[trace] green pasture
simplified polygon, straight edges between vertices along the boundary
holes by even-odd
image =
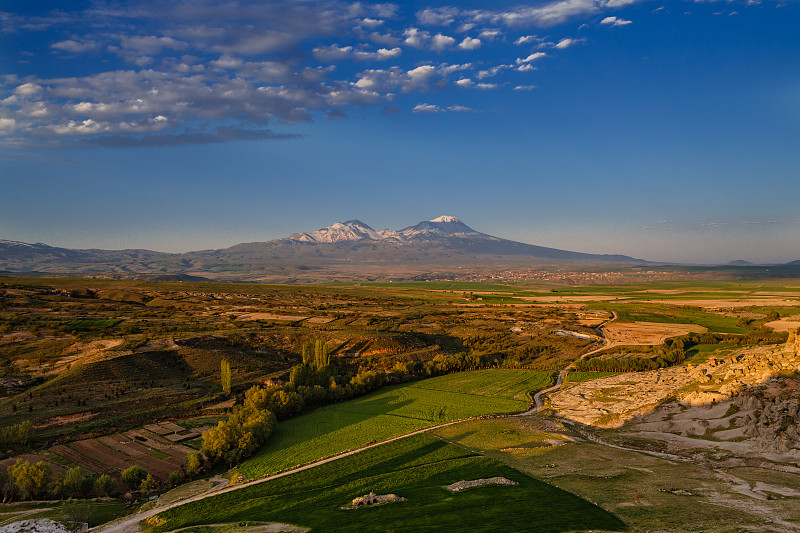
[[[611,376],[618,375],[618,373],[610,372],[600,372],[587,371],[583,372],[569,372],[566,377],[566,383],[576,383],[588,381],[605,377]]]
[[[673,307],[665,305],[606,302],[600,303],[590,303],[588,307],[592,309],[600,309],[611,310],[617,313],[619,322],[644,322],[696,324],[708,328],[711,332],[726,333],[747,333],[751,330],[737,326],[738,318],[691,309]]]
[[[499,462],[473,453],[426,435],[419,435],[384,445],[295,474],[182,506],[159,514],[162,523],[146,530],[155,533],[204,524],[271,522],[287,523],[326,532],[347,531],[466,531],[475,532],[516,531],[559,532],[592,530],[617,531],[628,529],[624,523],[603,509],[570,493],[534,479]],[[405,501],[355,509],[344,509],[354,498],[370,493],[399,495]],[[451,493],[445,486],[459,481],[490,478],[499,476],[515,481],[517,485],[485,485]]]
[[[551,373],[520,370],[480,370],[437,377],[410,384],[388,387],[351,401],[322,407],[308,414],[279,423],[265,446],[254,456],[239,465],[239,470],[249,478],[261,477],[352,449],[438,424],[482,415],[514,412],[523,410],[529,406],[528,392],[546,387],[551,383]]]
[[[715,353],[729,350],[736,347],[736,346],[728,344],[698,344],[686,350],[684,363],[695,365],[705,363],[710,356]]]

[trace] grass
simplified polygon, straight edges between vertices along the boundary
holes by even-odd
[[[587,308],[612,310],[617,313],[619,322],[687,323],[694,324],[708,328],[711,332],[724,333],[748,333],[752,331],[737,325],[737,318],[714,313],[685,308],[678,308],[666,305],[652,304],[600,302],[601,303],[590,303]]]
[[[568,383],[576,383],[588,381],[605,377],[617,375],[620,373],[608,372],[597,372],[587,371],[585,372],[570,372],[567,374],[566,381]]]
[[[352,449],[427,427],[451,421],[484,415],[514,412],[525,409],[529,404],[527,397],[529,391],[549,386],[552,374],[545,372],[510,370],[483,370],[448,375],[399,386],[388,387],[352,401],[323,407],[303,416],[279,423],[269,441],[257,454],[240,465],[238,470],[250,478],[260,477]]]
[[[695,365],[705,363],[712,354],[720,350],[730,349],[735,347],[734,345],[722,344],[700,344],[692,347],[687,350],[686,351],[684,363],[695,364]]]
[[[615,531],[627,529],[624,523],[610,513],[574,495],[537,480],[495,461],[425,435],[417,435],[289,476],[176,508],[157,515],[163,522],[148,530],[154,533],[195,525],[255,521],[276,521],[310,528],[314,531],[472,531],[527,531],[533,523],[537,532],[561,532],[592,529]],[[353,510],[342,510],[354,498],[370,492],[381,494],[395,493],[406,501]],[[458,481],[486,478],[502,476],[517,482],[515,486],[484,486],[453,493],[443,487]]]
[[[469,421],[437,429],[432,432],[449,441],[496,460],[587,499],[616,514],[636,531],[665,530],[684,533],[692,531],[740,531],[763,524],[763,517],[745,510],[718,505],[720,498],[737,497],[726,482],[710,476],[707,467],[689,462],[678,462],[633,451],[622,450],[581,440],[556,446],[547,446],[548,442],[564,439],[558,433],[570,434],[569,427],[560,426],[557,421],[537,415],[530,417]],[[761,480],[790,487],[797,486],[797,475],[763,469],[751,476],[739,468],[729,471],[754,483]],[[797,504],[774,510],[776,516],[791,520],[797,516]],[[685,489],[694,496],[681,496],[665,492],[665,488]],[[657,441],[642,441],[634,443],[649,449],[658,449]],[[522,531],[539,531],[535,528],[523,528]],[[769,478],[773,473],[781,478]]]

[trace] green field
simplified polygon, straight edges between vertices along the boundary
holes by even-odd
[[[473,453],[426,435],[418,435],[378,447],[289,476],[176,508],[158,515],[164,522],[148,530],[154,533],[203,524],[270,522],[282,522],[326,532],[345,531],[467,531],[474,532],[517,531],[558,532],[594,530],[614,531],[627,530],[625,524],[608,512],[574,495],[534,479],[499,462]],[[406,501],[352,510],[342,509],[354,498],[369,493],[401,495]],[[488,478],[499,476],[515,481],[518,485],[487,485],[456,492],[449,492],[444,486],[460,481]]]
[[[256,478],[339,453],[437,424],[477,416],[521,411],[529,406],[528,392],[546,387],[551,383],[551,373],[519,370],[483,370],[446,375],[410,384],[387,387],[358,399],[339,404],[322,407],[306,415],[279,423],[269,441],[257,454],[240,465],[238,470],[250,478]]]
[[[604,302],[602,303],[592,303],[587,306],[591,309],[613,310],[617,312],[619,322],[685,323],[698,325],[708,328],[711,332],[724,333],[747,333],[751,331],[737,325],[737,318],[722,315],[714,313],[684,308],[678,308],[666,305],[652,304],[637,304]]]
[[[583,382],[610,376],[618,375],[618,373],[612,372],[597,372],[588,371],[584,372],[570,372],[567,374],[566,381],[568,383],[574,383]]]

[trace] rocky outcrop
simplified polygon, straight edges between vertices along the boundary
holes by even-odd
[[[25,521],[16,522],[6,526],[0,527],[0,533],[70,533],[70,530],[64,525],[49,519],[30,519]]]
[[[351,504],[350,509],[366,506],[370,506],[394,502],[400,502],[406,499],[393,494],[377,495],[372,492],[368,494],[353,499]]]
[[[800,328],[797,330],[789,332],[789,336],[786,345],[786,349],[790,352],[796,355],[800,355]]]
[[[503,477],[493,477],[489,478],[465,481],[460,481],[447,486],[445,487],[452,492],[457,492],[469,488],[485,485],[517,485],[518,483]]]

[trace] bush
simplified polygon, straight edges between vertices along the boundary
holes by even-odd
[[[112,478],[107,474],[102,474],[95,480],[94,485],[94,489],[98,496],[107,496],[115,489],[116,484]]]
[[[139,489],[143,480],[149,475],[144,468],[138,465],[135,465],[130,467],[122,472],[122,480],[128,487],[132,491]]]

